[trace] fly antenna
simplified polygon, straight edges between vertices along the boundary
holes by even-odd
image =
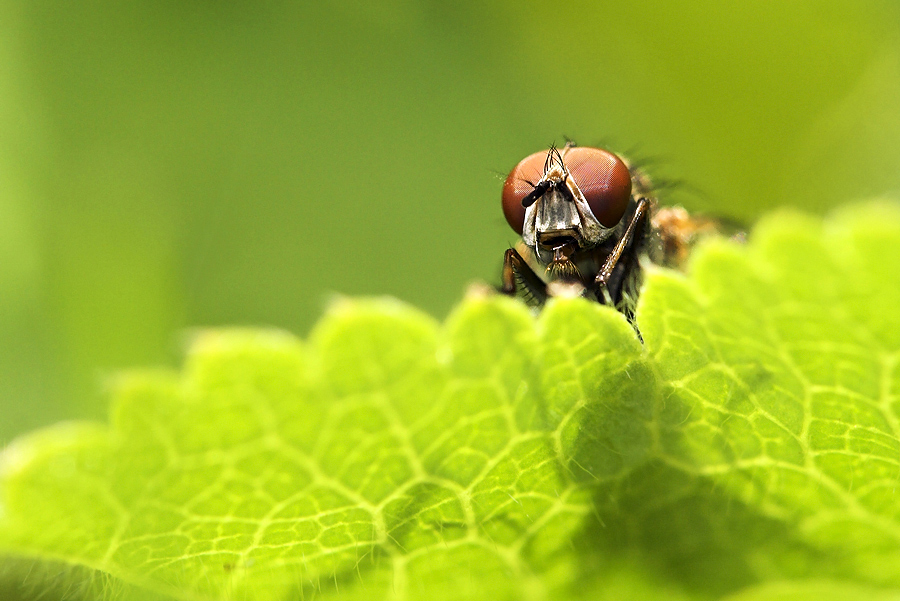
[[[553,158],[555,151],[556,153],[556,148],[555,144],[551,144],[545,159],[544,168],[544,176],[548,173],[552,165]]]

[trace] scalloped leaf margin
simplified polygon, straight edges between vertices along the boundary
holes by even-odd
[[[824,221],[790,213],[773,214],[756,227],[747,246],[717,240],[697,250],[688,276],[651,269],[637,316],[647,346],[642,349],[622,316],[581,300],[556,300],[536,320],[523,306],[504,298],[468,298],[443,325],[393,300],[347,301],[336,304],[305,343],[284,333],[243,330],[206,332],[195,339],[182,371],[123,375],[113,395],[112,425],[63,424],[25,436],[2,452],[0,547],[8,552],[88,566],[135,586],[181,598],[385,597],[398,599],[591,597],[623,590],[700,598],[812,577],[859,586],[900,587],[898,499],[894,492],[900,472],[900,376],[900,209],[887,202],[849,207]]]

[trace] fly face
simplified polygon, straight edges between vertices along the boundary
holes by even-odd
[[[521,181],[520,175],[512,178],[513,185],[504,189],[505,194],[510,193],[512,197],[507,202],[520,201],[525,210],[524,225],[522,233],[523,242],[538,253],[544,255],[565,244],[572,244],[579,248],[588,248],[610,236],[611,230],[603,226],[595,217],[581,191],[566,167],[559,149],[550,148],[544,162],[543,174],[524,199],[519,200],[515,184]],[[527,159],[523,163],[523,171],[530,167]],[[539,154],[532,157],[540,158]]]
[[[605,150],[568,145],[561,150],[552,147],[547,151],[533,154],[519,163],[508,176],[503,189],[503,209],[511,226],[521,235],[525,244],[546,263],[550,261],[553,249],[570,243],[578,250],[593,248],[612,236],[626,209],[631,193],[631,177],[627,166],[615,155]]]
[[[656,202],[632,193],[632,174],[623,160],[606,150],[568,144],[562,149],[551,148],[527,157],[512,170],[505,182],[502,197],[503,210],[512,228],[522,236],[522,244],[506,253],[501,291],[514,296],[519,287],[538,305],[559,290],[573,291],[619,308],[629,316],[639,283],[640,270],[638,260],[648,238],[650,209]],[[644,186],[634,185],[642,193]]]

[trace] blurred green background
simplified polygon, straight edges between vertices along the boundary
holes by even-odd
[[[515,238],[501,215],[498,196],[504,175],[521,157],[567,137],[654,159],[653,172],[682,182],[669,201],[750,221],[764,209],[790,204],[819,213],[843,201],[900,191],[900,4],[874,1],[737,2],[689,1],[559,3],[510,1],[459,3],[430,0],[282,2],[89,1],[76,3],[0,0],[0,441],[58,419],[104,416],[103,381],[118,370],[134,366],[176,365],[188,328],[231,324],[276,326],[304,335],[333,295],[394,295],[442,318],[473,280],[496,281],[503,249]]]

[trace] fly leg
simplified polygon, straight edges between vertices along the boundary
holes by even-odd
[[[503,265],[500,292],[512,296],[516,295],[518,285],[522,286],[529,299],[539,305],[543,305],[548,297],[547,287],[544,281],[536,274],[515,249],[510,248],[505,251]]]
[[[650,207],[650,201],[644,198],[637,200],[637,206],[624,233],[606,260],[595,278],[596,293],[598,300],[604,304],[615,307],[608,285],[614,270],[623,254],[634,238],[639,229],[644,227]]]

